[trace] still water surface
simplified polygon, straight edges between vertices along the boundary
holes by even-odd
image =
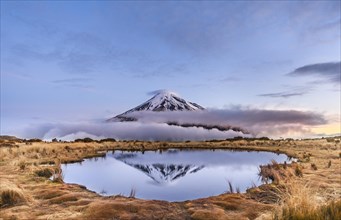
[[[157,151],[134,152],[124,151],[107,152],[106,157],[86,159],[81,163],[67,164],[62,165],[64,176],[64,181],[68,183],[75,183],[83,185],[89,189],[103,195],[122,195],[129,196],[132,189],[136,191],[135,198],[152,199],[172,201],[182,201],[222,194],[228,190],[228,181],[231,182],[234,188],[239,188],[242,193],[253,184],[258,185],[262,184],[258,175],[259,169],[259,165],[269,164],[273,159],[279,163],[290,162],[290,159],[284,154],[278,154],[267,152],[256,152],[221,150],[173,150]]]

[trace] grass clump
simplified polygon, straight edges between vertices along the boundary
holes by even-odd
[[[311,163],[311,167],[313,170],[317,170],[317,167],[315,163]]]
[[[21,160],[22,161],[19,161],[18,165],[20,169],[21,170],[25,170],[26,166],[26,165],[25,161]]]
[[[237,187],[234,189],[231,181],[227,180],[228,186],[228,190],[224,193],[231,194],[235,193],[240,194],[240,189],[241,188]]]
[[[1,207],[10,206],[16,205],[22,203],[26,201],[21,193],[17,191],[13,190],[5,190],[1,192],[1,199],[0,203]]]
[[[14,206],[15,205],[22,204],[26,202],[23,191],[17,186],[14,184],[10,182],[5,180],[1,180],[0,187],[0,207]]]
[[[315,207],[285,207],[282,212],[282,215],[280,219],[287,220],[332,220],[341,219],[341,200],[337,201],[332,201],[325,205],[323,205],[319,207],[313,208]]]
[[[134,188],[132,188],[129,195],[129,198],[135,198],[136,194],[136,189]]]
[[[228,183],[229,188],[227,193],[234,193],[234,190],[231,182],[229,180]]]
[[[320,197],[315,189],[311,188],[308,184],[302,186],[301,182],[292,182],[286,186],[286,192],[282,196],[282,202],[281,207],[278,212],[274,216],[275,220],[281,219],[282,220],[326,220],[341,219],[341,200],[335,201],[330,201],[326,203],[321,205]]]
[[[60,161],[58,161],[56,162],[56,166],[52,171],[52,181],[54,182],[63,183],[64,175],[62,171],[61,165]]]
[[[44,177],[48,178],[52,176],[54,174],[53,170],[52,170],[49,168],[42,168],[44,169],[37,170],[36,169],[35,174],[40,177]]]
[[[301,169],[301,167],[297,165],[295,168],[295,175],[299,177],[303,177],[302,167]]]

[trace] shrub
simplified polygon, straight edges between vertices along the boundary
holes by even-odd
[[[88,137],[81,139],[76,139],[75,142],[84,142],[88,143],[89,142],[93,142],[94,140]]]
[[[42,140],[40,139],[34,138],[36,139],[30,139],[25,141],[29,143],[36,142],[42,142]]]
[[[112,138],[104,138],[106,139],[102,139],[98,142],[116,142],[116,139]]]

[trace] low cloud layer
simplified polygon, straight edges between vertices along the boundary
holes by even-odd
[[[287,75],[294,76],[316,76],[324,79],[332,83],[336,83],[340,84],[341,82],[341,70],[340,65],[341,67],[341,62],[330,62],[326,63],[320,63],[307,65],[300,67],[296,69],[292,72]]]
[[[250,132],[252,135],[259,136],[268,136],[272,137],[287,136],[310,133],[310,127],[320,125],[327,124],[327,121],[322,114],[307,111],[287,110],[271,110],[255,109],[235,107],[230,109],[217,110],[213,109],[205,111],[189,112],[136,112],[129,115],[130,116],[138,118],[142,122],[146,123],[150,122],[159,123],[169,122],[188,123],[197,123],[210,125],[214,125],[239,127]]]
[[[138,118],[138,122],[107,122],[85,123],[77,123],[73,124],[67,123],[35,125],[30,127],[22,131],[20,136],[26,138],[40,138],[48,140],[53,138],[57,138],[65,140],[73,140],[77,138],[90,137],[96,139],[112,137],[120,140],[163,140],[174,141],[224,139],[239,136],[251,137],[254,136],[266,136],[274,138],[283,137],[300,137],[311,134],[311,128],[315,126],[327,124],[327,121],[323,115],[314,112],[290,110],[271,110],[253,109],[236,107],[236,108],[221,110],[213,110],[190,112],[137,112],[129,114],[130,117]],[[250,134],[229,130],[230,131],[220,131],[217,129],[208,130],[201,127],[184,127],[173,125],[167,125],[166,122],[176,122],[180,124],[187,123],[238,127],[248,131]]]
[[[251,135],[246,135],[240,132],[228,131],[223,132],[216,130],[206,130],[202,128],[185,128],[174,126],[169,126],[163,123],[151,123],[129,122],[114,122],[112,123],[101,122],[97,123],[79,123],[75,124],[67,123],[54,124],[36,125],[24,130],[21,136],[25,138],[32,138],[34,137],[49,140],[56,138],[64,140],[73,140],[79,138],[89,137],[94,139],[113,138],[120,140],[148,140],[152,141],[157,140],[174,141],[197,140],[224,139],[239,136],[249,136]]]
[[[128,115],[129,116],[136,117],[143,122],[150,122],[150,121],[159,123],[173,121],[184,123],[189,123],[194,122],[208,124],[227,125],[242,126],[267,125],[288,124],[311,125],[317,125],[326,124],[327,122],[323,115],[316,113],[307,111],[287,110],[271,110],[255,109],[235,107],[236,108],[218,110],[212,109],[205,111],[195,111],[197,112],[189,111],[165,112],[135,112]]]

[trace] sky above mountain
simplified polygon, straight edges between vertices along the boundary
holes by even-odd
[[[166,89],[177,92],[185,99],[192,101],[206,108],[215,110],[230,109],[264,110],[311,112],[312,117],[316,115],[324,122],[311,125],[311,133],[321,135],[340,133],[340,38],[341,5],[339,1],[279,1],[181,2],[91,1],[87,2],[69,1],[1,1],[1,133],[11,133],[21,125],[35,123],[54,123],[63,121],[102,120],[121,113],[147,100],[155,90]]]

